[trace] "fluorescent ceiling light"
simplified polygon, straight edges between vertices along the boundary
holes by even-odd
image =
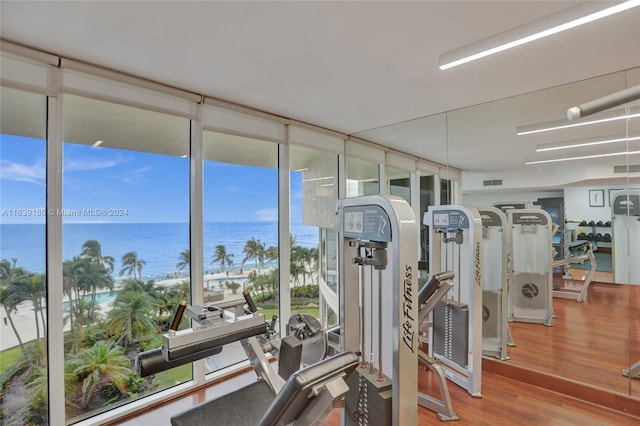
[[[321,177],[305,179],[301,180],[304,182],[316,181],[323,180],[334,179],[334,176],[329,176],[327,177]]]
[[[590,2],[580,5],[496,35],[467,46],[451,51],[440,56],[439,69],[444,70],[494,54],[585,24],[635,7],[640,6],[640,0],[628,0],[603,9],[603,7],[612,3]]]
[[[600,154],[589,155],[563,158],[543,160],[531,161],[526,162],[525,164],[528,165],[543,164],[548,163],[569,161],[582,160],[597,158],[610,157],[614,156],[631,155],[640,154],[640,151],[633,151],[629,152],[624,150],[623,152],[619,152]]]
[[[608,137],[605,139],[597,138],[593,138],[569,141],[538,145],[535,152],[541,152],[557,150],[591,146],[630,141],[640,140],[640,136],[627,137],[624,136],[620,137]]]
[[[595,115],[588,119],[581,119],[570,122],[567,119],[521,126],[517,127],[516,132],[519,136],[524,135],[550,131],[567,128],[577,127],[625,119],[631,119],[640,117],[640,107],[630,108],[628,115],[622,110],[609,111]]]

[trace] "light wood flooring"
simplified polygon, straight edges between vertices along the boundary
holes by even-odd
[[[510,361],[500,361],[487,358],[483,359],[482,398],[472,398],[466,391],[451,383],[449,387],[454,408],[461,418],[456,424],[483,425],[640,425],[640,379],[630,379],[621,375],[622,368],[640,359],[640,286],[629,286],[603,283],[592,283],[585,303],[564,299],[554,299],[555,326],[549,327],[540,324],[510,323],[510,329],[516,346],[509,349]],[[216,385],[146,410],[115,424],[129,426],[138,425],[169,426],[171,415],[226,393],[255,379],[255,374],[248,372]],[[419,376],[419,389],[438,397],[438,390],[431,374],[416,366]],[[419,425],[440,424],[434,413],[419,407]],[[339,425],[339,413],[334,411],[325,419],[324,426]]]

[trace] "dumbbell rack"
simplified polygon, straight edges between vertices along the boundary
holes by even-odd
[[[591,238],[586,238],[586,241],[589,241],[591,249],[594,252],[598,251],[598,246],[604,247],[607,245],[611,248],[611,234],[604,234],[609,236],[609,241],[606,241],[602,235],[596,231],[600,228],[611,229],[611,223],[607,221],[608,225],[601,222],[596,223],[593,221],[588,222],[584,221],[577,226],[591,228],[592,232],[587,235],[591,235]],[[598,239],[597,235],[601,235]]]

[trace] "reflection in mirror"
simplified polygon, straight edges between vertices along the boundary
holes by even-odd
[[[551,327],[525,323],[512,323],[511,331],[517,347],[511,348],[509,364],[533,369],[553,377],[565,378],[611,392],[640,398],[640,378],[625,377],[621,372],[640,360],[640,340],[634,331],[640,326],[640,282],[627,270],[615,270],[617,262],[638,268],[640,257],[634,250],[640,242],[640,231],[630,229],[640,217],[629,214],[624,216],[628,226],[621,225],[612,210],[616,195],[640,188],[640,117],[627,118],[537,132],[517,132],[560,121],[567,124],[566,111],[570,107],[640,84],[640,67],[508,98],[502,99],[363,132],[357,136],[462,170],[462,203],[469,206],[489,206],[501,204],[520,204],[527,208],[543,208],[551,213],[559,228],[553,239],[557,259],[593,251],[597,267],[585,301],[553,298],[555,326]],[[591,267],[589,260],[554,269],[554,285],[572,285],[580,289]],[[636,112],[640,109],[640,100],[593,115],[597,118]],[[445,188],[441,188],[441,203],[448,203]],[[421,212],[428,206],[421,198]]]
[[[379,172],[379,165],[371,161],[349,156],[346,160],[346,191],[347,197],[353,197],[357,196],[378,194],[380,193]]]
[[[387,176],[389,188],[389,193],[392,195],[396,195],[401,197],[411,204],[410,181],[410,175],[409,171],[403,170],[399,168],[395,167],[387,166]]]

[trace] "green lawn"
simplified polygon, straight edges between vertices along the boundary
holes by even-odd
[[[19,346],[17,346],[0,352],[0,376],[8,368],[16,364],[21,357],[22,359],[22,353]]]

